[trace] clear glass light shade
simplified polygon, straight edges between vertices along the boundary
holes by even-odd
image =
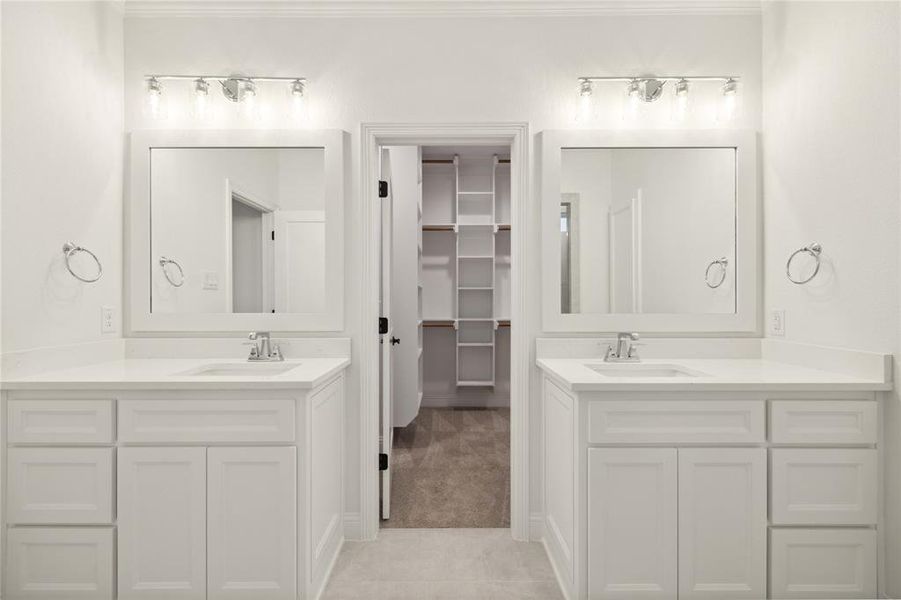
[[[580,84],[579,93],[576,116],[575,120],[579,123],[587,123],[596,119],[598,115],[597,104],[597,99],[593,91],[593,87],[591,81],[582,81]]]
[[[143,114],[147,119],[159,120],[167,118],[168,112],[167,99],[163,92],[161,83],[156,78],[152,78],[146,81],[145,97],[143,105]]]
[[[735,119],[739,110],[739,96],[738,83],[730,79],[722,86],[717,118],[721,122],[729,122]]]
[[[671,120],[675,122],[685,122],[689,116],[691,108],[691,101],[689,83],[684,80],[679,80],[674,86],[674,90],[672,98],[671,115]]]
[[[294,120],[300,122],[305,120],[307,116],[307,100],[304,85],[302,81],[298,80],[291,83],[288,90],[288,98],[289,116]]]
[[[626,121],[634,121],[638,119],[641,107],[641,91],[639,81],[630,82],[625,91],[623,109],[623,119]]]
[[[250,81],[242,82],[243,88],[243,93],[242,98],[239,103],[239,111],[242,117],[249,120],[258,120],[261,116],[260,106],[257,88],[255,84]]]
[[[192,118],[201,121],[209,120],[212,116],[213,109],[212,104],[212,99],[209,93],[209,83],[202,79],[199,79],[194,81],[191,91]]]

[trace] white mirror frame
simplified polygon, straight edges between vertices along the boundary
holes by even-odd
[[[609,333],[623,331],[666,334],[747,335],[759,334],[759,313],[761,289],[760,262],[760,203],[758,195],[757,146],[755,132],[734,130],[644,130],[640,131],[574,130],[548,130],[537,135],[540,160],[542,255],[542,305],[543,329],[547,332],[600,332]],[[736,245],[735,249],[736,309],[735,314],[672,314],[652,313],[630,314],[565,314],[561,313],[560,278],[559,209],[561,193],[561,155],[564,148],[734,148],[736,152]]]
[[[127,214],[126,267],[128,321],[130,333],[189,332],[246,332],[252,330],[284,332],[337,332],[344,330],[344,234],[346,227],[344,220],[345,197],[349,189],[348,133],[337,130],[236,130],[224,131],[202,130],[148,130],[131,132],[130,137],[130,184]],[[326,311],[319,313],[254,314],[248,313],[151,313],[151,240],[150,229],[151,207],[150,153],[153,148],[207,148],[324,148],[324,202],[326,218]]]

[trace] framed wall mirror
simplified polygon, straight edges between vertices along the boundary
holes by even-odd
[[[342,331],[343,325],[344,253],[344,208],[347,170],[346,134],[338,131],[158,131],[132,133],[128,243],[129,321],[132,332],[200,332],[263,329],[279,331]]]
[[[760,280],[758,271],[759,231],[755,133],[732,131],[546,131],[539,135],[541,162],[542,297],[544,330],[555,331],[736,334],[757,332]]]

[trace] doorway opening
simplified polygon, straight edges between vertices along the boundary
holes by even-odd
[[[521,249],[523,199],[525,193],[526,125],[364,125],[363,178],[373,183],[373,205],[365,207],[375,226],[364,229],[364,245],[370,252],[363,283],[380,300],[372,306],[381,318],[378,345],[363,347],[362,460],[370,465],[366,448],[378,448],[382,470],[362,470],[361,539],[373,539],[380,527],[510,527],[514,539],[528,539],[528,351],[523,351]]]
[[[395,145],[381,148],[381,180],[387,182],[387,195],[383,200],[382,314],[388,316],[391,332],[385,348],[390,370],[383,369],[382,452],[387,455],[380,501],[381,526],[391,528],[509,528],[510,522],[510,336],[511,242],[510,145]]]

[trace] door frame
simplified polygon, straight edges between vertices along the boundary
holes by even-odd
[[[379,373],[377,320],[379,316],[379,251],[381,220],[377,188],[368,184],[379,178],[379,147],[387,145],[511,145],[511,391],[510,396],[511,428],[511,530],[514,540],[529,540],[529,392],[530,370],[529,333],[526,313],[523,272],[524,242],[527,237],[527,203],[529,188],[529,143],[527,123],[363,123],[361,127],[361,190],[362,216],[360,220],[362,283],[362,321],[364,334],[360,349],[361,367],[360,454],[360,533],[363,540],[375,539],[379,529]]]
[[[273,274],[270,269],[274,256],[274,252],[268,241],[269,236],[265,233],[274,228],[274,214],[277,208],[272,202],[231,178],[226,178],[224,203],[225,211],[225,235],[226,247],[225,251],[226,307],[226,312],[232,313],[234,300],[233,295],[234,288],[233,265],[233,202],[237,201],[261,213],[262,271],[262,298],[263,312],[268,312],[265,307],[275,305],[270,290],[273,285]]]

